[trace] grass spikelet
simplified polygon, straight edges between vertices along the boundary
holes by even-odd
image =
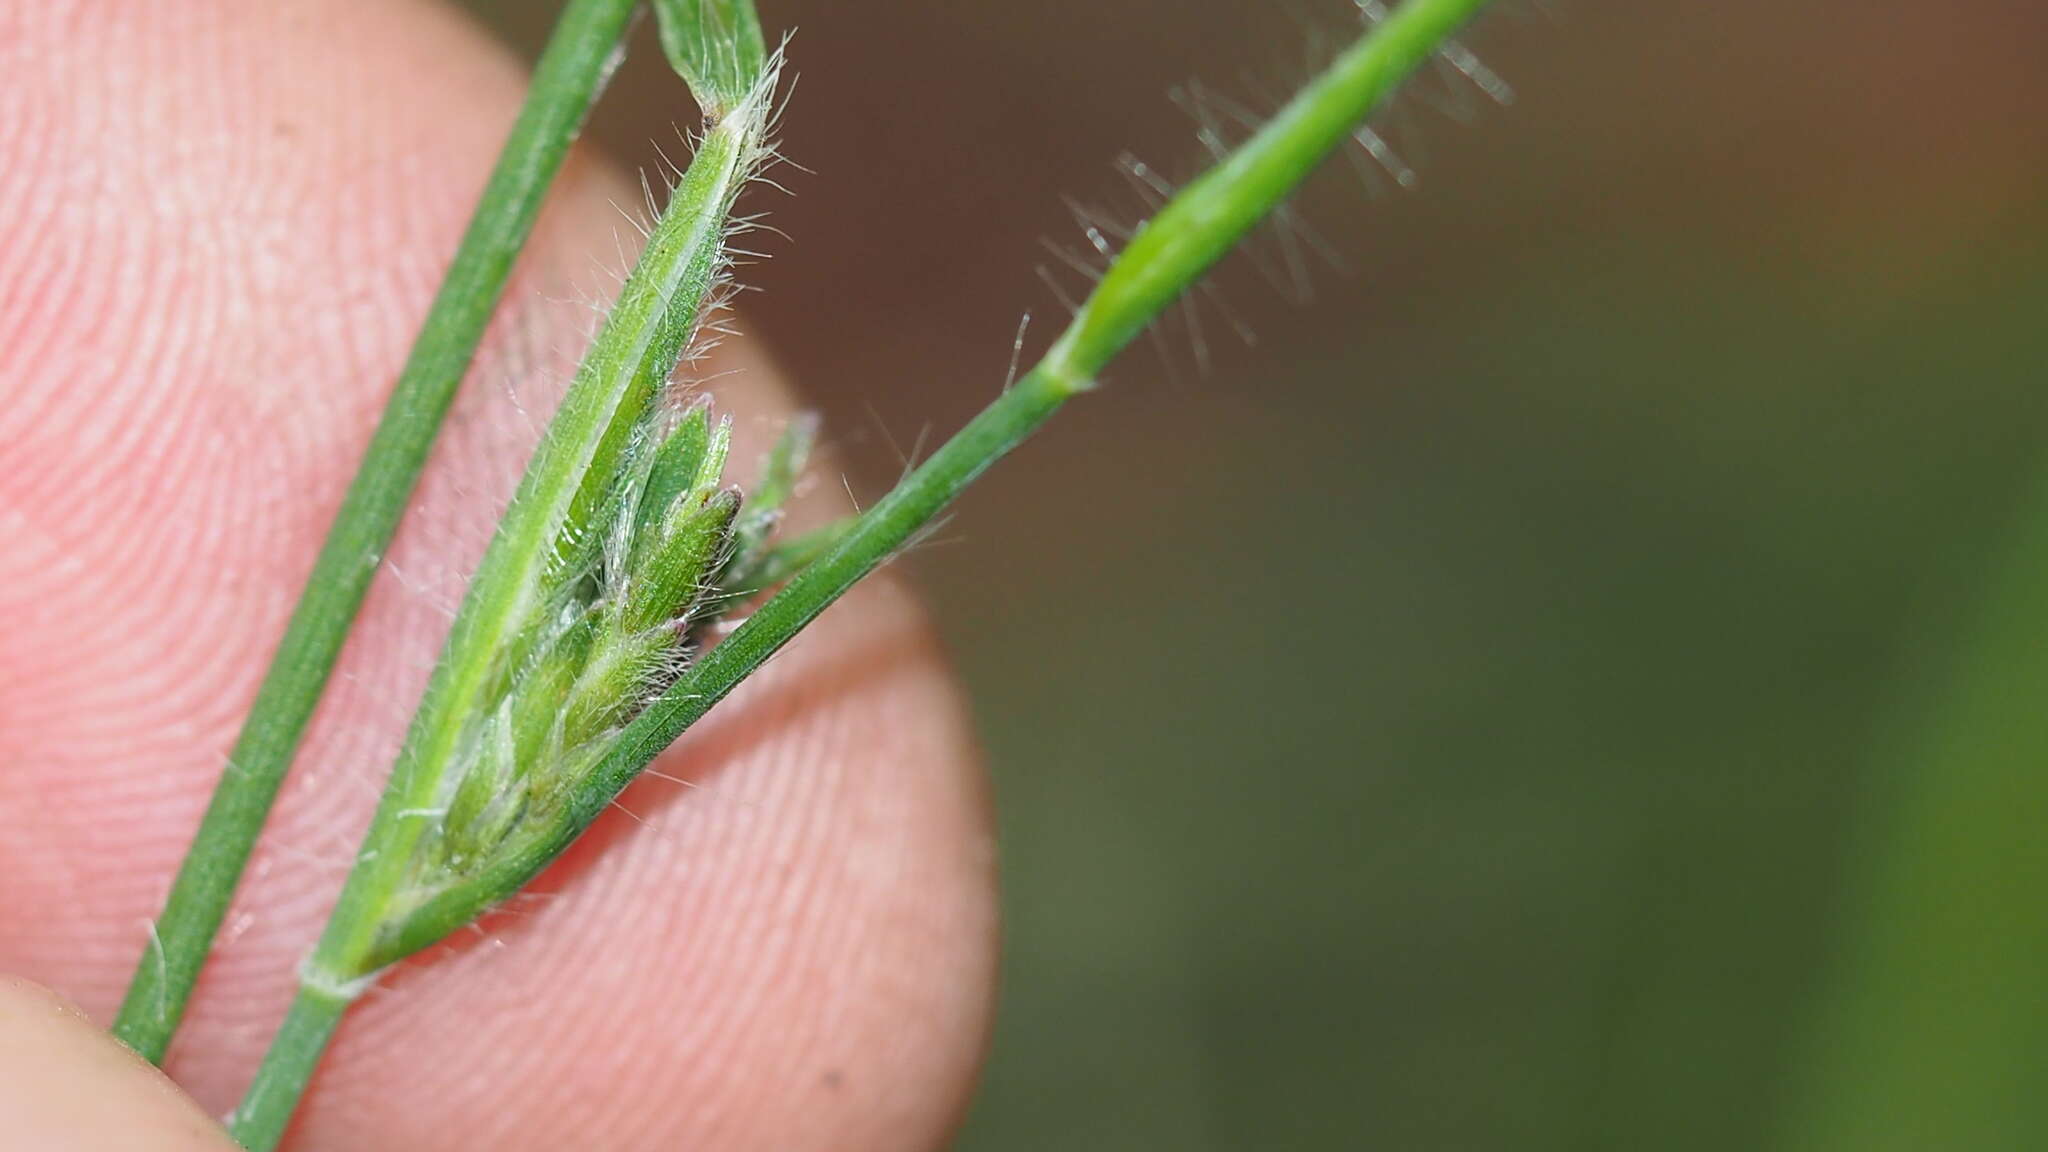
[[[300,993],[231,1126],[250,1149],[274,1146],[325,1042],[350,1000],[388,964],[439,940],[517,889],[525,862],[543,849],[624,726],[687,668],[690,637],[724,601],[713,589],[729,564],[758,568],[769,537],[751,520],[744,548],[737,541],[742,498],[722,483],[730,430],[699,404],[668,420],[667,381],[723,298],[732,207],[745,183],[769,156],[779,57],[705,42],[716,61],[691,79],[708,125],[537,449],[468,590],[329,925],[302,972]],[[787,453],[770,489],[786,489],[803,453]],[[732,60],[750,60],[754,68],[741,85]],[[703,13],[749,5],[680,5]],[[667,25],[678,5],[656,6]]]

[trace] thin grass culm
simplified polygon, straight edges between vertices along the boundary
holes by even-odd
[[[1108,362],[1272,211],[1420,64],[1441,50],[1486,0],[1411,0],[1395,9],[1360,4],[1367,31],[1240,147],[1177,194],[1136,231],[1041,361],[851,524],[775,545],[772,513],[801,464],[810,429],[793,425],[748,502],[722,482],[725,436],[703,408],[664,402],[664,385],[716,292],[735,195],[767,152],[776,70],[748,0],[658,4],[665,47],[707,111],[707,131],[544,437],[468,591],[331,920],[302,972],[298,994],[230,1128],[250,1150],[276,1146],[342,1014],[384,968],[445,938],[514,894],[566,848],[661,751],[856,583],[897,552],[977,477],[1094,382]],[[762,586],[793,572],[786,584],[712,648],[693,652],[733,588]]]
[[[1184,188],[1138,229],[1041,360],[846,529],[835,543],[684,673],[667,692],[627,726],[595,774],[602,787],[581,799],[574,826],[563,831],[554,850],[558,852],[675,739],[857,582],[899,550],[984,471],[1044,424],[1066,401],[1090,389],[1102,369],[1350,137],[1405,79],[1486,6],[1489,0],[1411,0],[1390,12],[1375,1],[1358,5],[1369,29],[1241,146]],[[538,870],[538,862],[525,862],[526,872],[491,878],[486,887],[508,893]],[[467,904],[487,908],[480,891]]]
[[[557,23],[519,114],[310,575],[167,899],[112,1027],[115,1035],[151,1062],[162,1061],[258,836],[385,549],[393,536],[442,420],[532,227],[546,191],[615,62],[638,0],[572,0]]]

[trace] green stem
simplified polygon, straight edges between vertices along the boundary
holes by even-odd
[[[228,1120],[236,1140],[249,1150],[267,1150],[276,1148],[332,1036],[354,998],[353,991],[301,985],[278,1034],[236,1112]]]
[[[577,798],[572,817],[586,825],[663,749],[851,587],[910,540],[979,475],[1040,427],[1072,396],[1091,387],[1101,369],[1332,153],[1408,74],[1488,2],[1484,0],[1410,0],[1364,36],[1235,152],[1186,187],[1134,236],[1042,361],[1017,384],[1006,391],[858,520],[851,532],[700,660],[626,729],[587,793]]]
[[[537,65],[531,88],[305,585],[171,891],[114,1024],[114,1034],[154,1063],[163,1058],[246,863],[378,564],[399,522],[444,414],[474,353],[551,182],[602,84],[635,7],[634,0],[572,0]]]
[[[445,890],[413,911],[381,941],[373,959],[385,965],[434,943],[516,891],[565,849],[660,752],[870,571],[894,554],[979,475],[1033,433],[1072,396],[1088,389],[1103,366],[1338,147],[1413,69],[1484,6],[1487,0],[1411,0],[1366,34],[1238,150],[1184,189],[1135,235],[1043,360],[859,518],[835,544],[691,667],[627,727],[551,828],[460,885]]]

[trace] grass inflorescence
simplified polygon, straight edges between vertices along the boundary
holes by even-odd
[[[729,598],[717,592],[722,577],[772,568],[768,534],[809,438],[798,431],[771,457],[758,499],[743,521],[740,491],[722,483],[730,433],[699,404],[674,411],[667,381],[722,298],[734,202],[771,152],[778,58],[760,50],[758,26],[749,24],[753,44],[698,41],[713,87],[698,90],[708,124],[538,447],[470,584],[329,924],[302,970],[299,995],[230,1127],[248,1148],[273,1147],[342,1012],[383,967],[446,936],[510,893],[499,878],[551,857],[622,728],[686,668],[694,633]],[[740,89],[734,60],[751,61],[755,72]],[[714,5],[682,5],[692,19]]]
[[[722,303],[739,192],[770,158],[780,53],[768,51],[751,0],[654,0],[664,49],[705,113],[705,128],[528,466],[468,589],[327,927],[301,970],[299,991],[230,1128],[250,1150],[276,1146],[343,1012],[390,965],[447,937],[514,893],[571,844],[656,756],[862,578],[913,540],[966,486],[1096,381],[1103,368],[1263,220],[1331,153],[1352,140],[1379,158],[1361,125],[1422,62],[1438,56],[1487,0],[1409,0],[1395,8],[1360,0],[1367,30],[1281,109],[1177,194],[1163,187],[1151,217],[1127,232],[1120,252],[1090,232],[1109,263],[1043,358],[871,508],[843,522],[780,542],[774,532],[816,434],[808,419],[790,424],[747,495],[725,481],[730,431],[705,402],[680,399],[668,380]],[[146,958],[129,1002],[142,1026],[122,1034],[158,1058],[178,1017],[148,1005],[182,1005],[240,868],[297,736],[293,727],[254,794],[228,774],[220,789],[237,818],[225,833],[210,814],[176,893],[162,925],[177,928],[177,944]],[[316,694],[332,658],[315,644],[294,690]],[[423,444],[440,418],[438,410],[387,415]],[[364,464],[410,484],[418,462],[373,453]],[[730,605],[782,586],[731,630],[715,626]],[[344,627],[354,601],[321,613],[322,628]],[[587,15],[606,0],[572,0]],[[575,130],[556,123],[558,146]]]

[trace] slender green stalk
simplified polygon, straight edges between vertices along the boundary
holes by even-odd
[[[1422,62],[1484,7],[1489,0],[1410,0],[1372,28],[1236,151],[1182,190],[1131,239],[1041,362],[990,405],[857,521],[849,533],[690,669],[629,727],[599,772],[607,793],[588,796],[578,812],[587,822],[685,729],[854,584],[901,547],[980,474],[1043,424],[1068,398],[1091,387],[1101,369],[1302,182]]]
[[[232,1122],[234,1137],[247,1149],[272,1149],[281,1141],[297,1102],[353,998],[350,993],[302,985],[296,995],[275,1043],[266,1054],[263,1071],[244,1098]]]
[[[1778,1148],[1803,1152],[2048,1147],[2048,1117],[2039,1071],[2048,1055],[2048,1000],[2040,995],[2042,957],[2048,954],[2048,918],[2041,915],[2041,893],[2048,888],[2048,842],[2040,833],[2040,814],[2048,804],[2048,730],[2043,727],[2039,686],[2048,682],[2048,474],[2038,474],[2017,503],[2016,516],[1975,589],[1971,615],[1913,671],[1871,743],[1875,771],[1852,801],[1860,811],[1842,856],[1841,941],[1810,1019]],[[2039,332],[2036,307],[2020,304],[2028,318],[2020,331]]]
[[[826,552],[682,674],[664,694],[630,723],[549,830],[415,909],[373,955],[383,965],[437,942],[511,894],[561,853],[662,750],[864,576],[893,554],[986,469],[1039,428],[1070,397],[1089,388],[1104,365],[1265,216],[1356,128],[1414,68],[1483,7],[1488,0],[1411,0],[1371,30],[1239,149],[1183,190],[1135,235],[1042,361],[852,524]]]
[[[531,88],[310,574],[171,891],[115,1021],[113,1033],[153,1063],[162,1060],[246,863],[382,555],[400,519],[442,420],[538,214],[545,193],[604,81],[635,7],[635,0],[571,0],[537,66]]]

